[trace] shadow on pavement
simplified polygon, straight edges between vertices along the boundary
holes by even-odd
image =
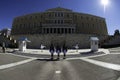
[[[93,55],[95,55],[98,54],[96,55],[101,54],[105,54],[105,53],[101,51],[101,52],[94,51],[96,52],[92,51],[88,51],[90,52],[82,52],[79,54],[84,55],[89,55],[87,56]]]
[[[96,51],[97,52],[94,51],[90,51],[86,52],[80,52],[80,54],[90,54],[99,53]]]
[[[35,60],[42,61],[59,61],[61,59],[37,59]]]

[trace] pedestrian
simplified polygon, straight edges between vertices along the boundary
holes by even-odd
[[[2,48],[4,54],[5,52],[5,43],[3,41]]]
[[[54,55],[55,49],[53,44],[50,45],[50,50],[49,50],[51,54],[51,59],[52,61],[54,59]]]
[[[42,43],[40,46],[41,52],[43,52],[43,50],[45,47]]]
[[[62,48],[63,55],[63,59],[66,59],[67,47],[66,45],[65,47],[65,43]]]
[[[57,45],[56,48],[57,58],[59,61],[61,50],[60,46]]]

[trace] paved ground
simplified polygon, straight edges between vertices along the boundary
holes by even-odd
[[[118,48],[111,48],[108,50],[112,53],[120,53],[120,47],[116,47]]]
[[[17,49],[12,50],[14,51],[10,50],[10,51],[16,53],[22,53],[33,54],[37,54],[46,55],[50,55],[50,54],[49,50],[45,50],[35,49],[28,49],[24,52],[17,51],[19,50]],[[92,50],[88,49],[84,49],[74,50],[69,49],[71,50],[68,50],[67,55],[74,55],[84,53],[88,53]],[[105,49],[99,49],[99,52],[109,53],[109,50]],[[57,53],[53,53],[56,55],[57,55]],[[62,56],[62,53],[61,54]]]
[[[10,55],[12,54],[7,54],[3,53],[3,55],[1,52],[0,57],[0,65],[7,64],[20,61],[22,60],[29,59],[27,58],[18,56]]]
[[[20,66],[13,67],[8,69],[2,70],[0,70],[0,80],[118,80],[116,79],[120,76],[120,72],[108,69],[103,68],[86,62],[79,60],[73,60],[65,61],[67,60],[57,61],[44,61],[36,60],[31,62],[30,62]]]
[[[77,53],[76,51],[71,51],[72,53],[68,55],[67,54],[67,59],[62,59],[62,55],[61,54],[61,58],[59,61],[57,60],[52,61],[48,58],[50,58],[50,55],[46,53],[44,54],[38,54],[39,52],[37,54],[33,53],[16,53],[10,54],[12,53],[5,54],[1,53],[0,56],[0,64],[1,63],[4,63],[4,68],[1,68],[2,67],[1,64],[0,65],[0,80],[120,80],[119,78],[120,76],[120,55],[119,51],[117,54],[112,53],[112,54],[110,53],[106,50],[102,50],[97,53],[88,53],[88,50],[80,51],[80,49]],[[15,63],[16,61],[17,65],[8,67],[8,65],[6,64]],[[102,52],[106,52],[108,54],[106,54]],[[27,62],[24,60],[28,60]],[[118,50],[119,48],[115,49]],[[12,60],[14,61],[9,61]],[[73,53],[75,52],[75,54]],[[56,56],[55,57],[56,59]],[[32,60],[29,60],[30,59]],[[19,63],[21,64],[18,64]]]
[[[66,58],[80,57],[94,56],[97,55],[101,54],[105,54],[104,52],[100,52],[90,53],[92,52],[88,53],[90,52],[83,53],[79,53],[78,51],[78,54],[70,54],[72,55],[68,54],[70,55],[66,54]],[[36,54],[32,53],[34,54],[24,53],[12,53],[15,54],[25,56],[33,57],[40,58],[48,58],[46,59],[50,58],[51,54],[50,53],[46,54],[41,53],[43,54]],[[55,60],[57,57],[56,52],[54,55]],[[61,52],[60,57],[61,58],[63,58],[63,54]]]
[[[117,64],[120,64],[120,54],[109,54],[107,55],[98,57],[92,58],[90,59],[92,59],[105,62]]]

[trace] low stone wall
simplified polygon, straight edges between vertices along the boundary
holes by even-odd
[[[104,45],[120,45],[120,36],[113,36],[108,42],[104,43]]]
[[[57,45],[61,46],[65,44],[66,44],[68,48],[75,48],[73,47],[77,44],[79,44],[79,48],[90,48],[90,37],[98,37],[100,40],[101,41],[105,39],[107,37],[105,36],[98,36],[94,35],[82,34],[41,34],[37,35],[17,35],[11,36],[14,38],[18,41],[20,37],[27,37],[29,41],[30,40],[32,42],[28,43],[27,47],[30,48],[40,48],[41,43],[42,44],[46,46],[46,48],[50,48],[48,47],[52,44],[56,46]]]

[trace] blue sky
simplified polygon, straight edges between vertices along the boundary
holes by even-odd
[[[110,1],[106,8],[106,12],[104,14],[104,9],[102,3],[101,5],[101,0],[0,0],[0,29],[7,28],[11,28],[13,19],[17,16],[23,15],[26,14],[38,12],[42,12],[46,10],[46,9],[58,7],[58,6],[61,7],[71,9],[76,12],[85,13],[91,14],[99,16],[106,18],[107,25],[109,34],[113,34],[115,29],[119,29],[120,30],[120,0],[108,0]]]

